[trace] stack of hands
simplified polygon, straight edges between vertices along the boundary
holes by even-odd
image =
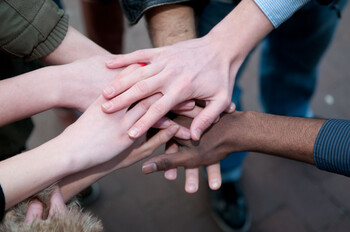
[[[219,159],[206,160],[204,164],[200,156],[195,160],[187,154],[180,155],[185,147],[191,147],[191,141],[199,140],[199,137],[214,120],[218,121],[218,116],[212,112],[212,119],[202,120],[209,114],[205,112],[208,107],[217,107],[214,103],[204,98],[200,105],[207,107],[203,108],[199,106],[198,101],[191,100],[196,96],[190,94],[184,97],[179,91],[169,98],[166,90],[160,90],[161,82],[154,82],[155,89],[144,89],[138,80],[131,81],[130,76],[136,76],[150,72],[152,65],[133,64],[119,68],[112,62],[119,59],[108,55],[104,55],[79,60],[65,65],[47,67],[48,71],[55,74],[50,80],[55,88],[44,86],[42,94],[47,95],[45,106],[34,111],[28,106],[28,111],[21,115],[25,116],[54,107],[63,107],[74,108],[84,112],[76,122],[69,127],[61,135],[36,149],[49,150],[51,146],[56,148],[57,154],[65,154],[63,161],[58,161],[57,166],[62,168],[50,178],[50,182],[57,181],[57,189],[52,196],[52,203],[50,214],[66,210],[64,203],[86,187],[112,171],[129,166],[140,160],[148,157],[158,148],[166,144],[165,154],[154,158],[143,165],[143,172],[147,173],[163,170],[165,178],[169,180],[175,180],[177,176],[177,166],[184,166],[186,174],[185,190],[189,193],[193,193],[198,190],[199,178],[199,166],[206,165],[209,185],[213,190],[219,188],[221,184],[220,168]],[[40,202],[33,200],[28,209],[27,222],[31,223],[34,219],[42,217],[43,208]],[[220,106],[219,114],[223,110],[230,112],[234,111],[234,104],[228,104]],[[13,202],[8,199],[7,207],[14,205],[22,196],[9,192],[13,197]],[[170,161],[167,155],[176,158],[177,162]],[[50,159],[55,163],[55,155],[51,154]],[[181,92],[190,92],[184,86]],[[171,111],[172,119],[168,118],[168,111]],[[15,119],[9,117],[7,123]],[[43,180],[43,188],[48,182]],[[102,96],[101,91],[107,84]],[[34,194],[37,188],[28,194]],[[38,79],[37,83],[45,83]],[[192,126],[197,121],[198,126]],[[178,84],[184,81],[179,79]],[[171,100],[171,104],[165,100]],[[42,168],[38,173],[42,173]]]

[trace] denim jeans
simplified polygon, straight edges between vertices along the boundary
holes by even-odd
[[[331,10],[331,6],[321,6],[315,1],[311,1],[295,14],[294,16],[268,35],[261,43],[262,49],[259,71],[260,101],[265,112],[274,114],[305,117],[312,117],[313,113],[310,107],[310,102],[316,86],[320,61],[330,44],[335,32],[339,19],[335,10]],[[230,12],[237,4],[234,0],[230,3],[211,0],[198,17],[198,35],[202,36],[206,34]],[[222,175],[224,182],[235,180],[240,178],[243,161],[246,156],[245,152],[233,153],[221,162]],[[243,110],[240,101],[240,96],[242,91],[239,85],[239,79],[246,63],[249,58],[249,55],[238,72],[233,92],[232,100],[236,105],[238,110]],[[337,5],[341,10],[345,7],[347,0],[340,0]]]

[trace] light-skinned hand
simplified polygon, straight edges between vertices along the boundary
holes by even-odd
[[[231,112],[234,108],[230,103],[235,76],[240,65],[231,65],[232,61],[225,51],[220,51],[213,42],[211,37],[202,37],[204,38],[190,40],[178,43],[174,45],[160,48],[141,50],[125,55],[118,55],[106,64],[108,68],[119,68],[134,63],[147,61],[148,65],[130,72],[123,72],[117,75],[116,79],[103,91],[103,96],[111,100],[101,106],[105,113],[112,113],[143,98],[156,93],[161,93],[162,97],[153,104],[144,116],[142,116],[129,131],[130,137],[135,138],[140,136],[146,132],[151,126],[175,106],[185,101],[193,99],[206,101],[206,105],[203,111],[194,119],[190,129],[192,139],[198,140],[205,129],[209,127],[224,110],[228,108]]]

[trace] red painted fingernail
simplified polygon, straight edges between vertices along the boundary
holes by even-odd
[[[146,66],[147,64],[148,63],[141,62],[137,63],[142,66]]]

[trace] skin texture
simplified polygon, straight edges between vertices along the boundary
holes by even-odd
[[[44,63],[52,65],[65,64],[73,62],[79,59],[86,58],[93,56],[100,55],[106,55],[111,54],[90,40],[75,29],[69,25],[67,33],[65,37],[61,43],[56,49],[46,56],[41,59]]]
[[[69,26],[67,35],[60,45],[51,54],[41,59],[46,63],[60,65],[45,68],[0,82],[2,102],[1,101],[2,116],[0,120],[0,126],[54,107],[72,107],[82,111],[87,110],[76,123],[69,127],[60,135],[37,148],[0,162],[1,172],[0,182],[4,191],[6,202],[6,209],[39,191],[49,185],[75,173],[103,163],[111,159],[139,140],[131,139],[127,136],[127,131],[130,127],[129,122],[134,123],[148,109],[150,100],[159,98],[159,94],[153,95],[128,111],[129,106],[108,117],[100,110],[100,104],[107,102],[100,97],[94,105],[88,106],[95,101],[102,89],[120,70],[108,70],[104,64],[108,53]],[[163,118],[154,125],[159,128],[172,128],[175,123]],[[140,151],[150,151],[155,142],[148,145],[141,137]],[[180,129],[172,132],[177,132],[176,136],[189,138],[189,132]],[[179,104],[173,109],[192,109],[194,104]],[[128,67],[129,72],[141,67],[136,64]],[[129,165],[133,162],[125,156],[125,162],[129,160]],[[79,181],[69,182],[78,186]],[[86,141],[95,140],[95,145]],[[102,126],[109,129],[103,131]],[[91,147],[85,145],[90,143]],[[38,180],[32,183],[33,179]],[[46,173],[45,177],[41,173]],[[77,58],[86,58],[81,60]]]
[[[84,112],[90,104],[97,98],[104,86],[108,84],[122,69],[110,70],[104,67],[104,62],[110,57],[102,55],[80,60],[64,65],[46,67],[11,78],[0,81],[0,96],[2,100],[0,104],[2,111],[2,116],[0,119],[0,126],[4,125],[35,114],[54,107],[65,107],[77,109]],[[81,93],[77,95],[73,94],[78,91]]]
[[[10,158],[0,162],[0,180],[5,196],[7,209],[44,188],[66,177],[109,161],[126,150],[135,142],[139,146],[151,146],[144,144],[146,138],[130,139],[127,134],[127,131],[130,127],[148,108],[152,103],[161,96],[155,95],[140,102],[131,109],[126,108],[110,115],[104,114],[100,109],[100,104],[106,101],[101,96],[91,105],[77,121],[66,129],[62,134],[39,147]],[[135,155],[129,157],[125,154],[122,154],[124,165],[131,165],[135,160]],[[169,131],[172,137],[179,127],[175,126],[176,130]],[[139,151],[143,151],[142,147]],[[27,163],[31,163],[30,167]]]
[[[83,189],[95,182],[104,176],[116,170],[130,166],[140,160],[149,157],[157,149],[172,138],[180,127],[176,125],[173,125],[168,128],[161,131],[147,140],[145,136],[138,140],[130,147],[114,158],[102,164],[66,177],[59,181],[55,190],[51,196],[51,202],[49,216],[52,216],[55,212],[64,213],[66,209],[65,203],[78,193]],[[30,223],[35,219],[43,219],[43,207],[41,201],[34,201],[29,204],[26,218],[28,223]]]
[[[207,35],[201,38],[177,43],[173,45],[154,49],[149,49],[137,51],[130,54],[117,56],[106,65],[110,68],[116,68],[138,62],[145,62],[149,64],[140,71],[136,71],[115,80],[109,87],[105,88],[103,94],[110,102],[101,106],[106,113],[111,113],[144,97],[157,92],[162,93],[163,97],[153,104],[147,112],[129,131],[129,135],[134,138],[142,135],[162,116],[166,114],[173,106],[181,102],[191,99],[203,100],[206,104],[204,109],[193,121],[190,128],[192,139],[198,140],[205,129],[209,127],[224,110],[229,106],[236,74],[244,59],[256,44],[274,28],[263,13],[252,0],[244,0]]]
[[[111,70],[105,67],[104,62],[110,58],[110,55],[99,55],[75,61],[66,65],[52,66],[47,67],[23,74],[16,77],[0,81],[0,96],[2,100],[0,104],[2,111],[2,116],[0,119],[0,126],[10,123],[55,107],[62,107],[75,109],[84,112],[88,107],[99,95],[101,91],[114,77],[119,72],[131,70],[135,70],[141,67],[137,64],[129,66],[126,70],[120,69]],[[166,128],[175,123],[166,118],[163,118],[154,125],[158,128]],[[189,138],[189,131],[182,127],[176,135],[185,138]],[[192,109],[194,105],[178,105],[173,109]],[[18,103],[22,102],[25,98],[25,103],[18,107]]]
[[[166,5],[164,6],[156,7],[146,12],[146,16],[149,34],[152,42],[155,47],[158,47],[170,45],[183,41],[195,38],[196,34],[194,16],[194,12],[191,7],[183,5]],[[192,169],[188,168],[185,172],[186,179],[185,184],[185,191],[189,193],[195,193],[199,187],[199,169],[197,168]],[[208,181],[209,185],[212,189],[216,189],[220,187],[221,183],[220,164],[214,164],[207,167]],[[169,169],[164,172],[164,177],[169,180],[175,180],[177,177],[177,169]],[[178,151],[178,146],[174,143],[168,143],[166,146],[166,152],[170,153]],[[181,114],[187,114],[197,107],[188,110],[172,111]]]
[[[269,154],[299,161],[311,164],[314,164],[313,157],[314,144],[319,131],[325,120],[293,117],[279,116],[274,115],[247,111],[249,112],[236,112],[224,115],[219,122],[209,128],[203,135],[200,141],[186,140],[175,140],[181,147],[179,152],[161,155],[153,158],[144,163],[143,168],[143,173],[150,173],[155,171],[159,171],[181,166],[191,168],[214,163],[225,158],[229,154],[233,152],[250,151]],[[175,120],[185,126],[191,124],[191,118],[180,117]]]

